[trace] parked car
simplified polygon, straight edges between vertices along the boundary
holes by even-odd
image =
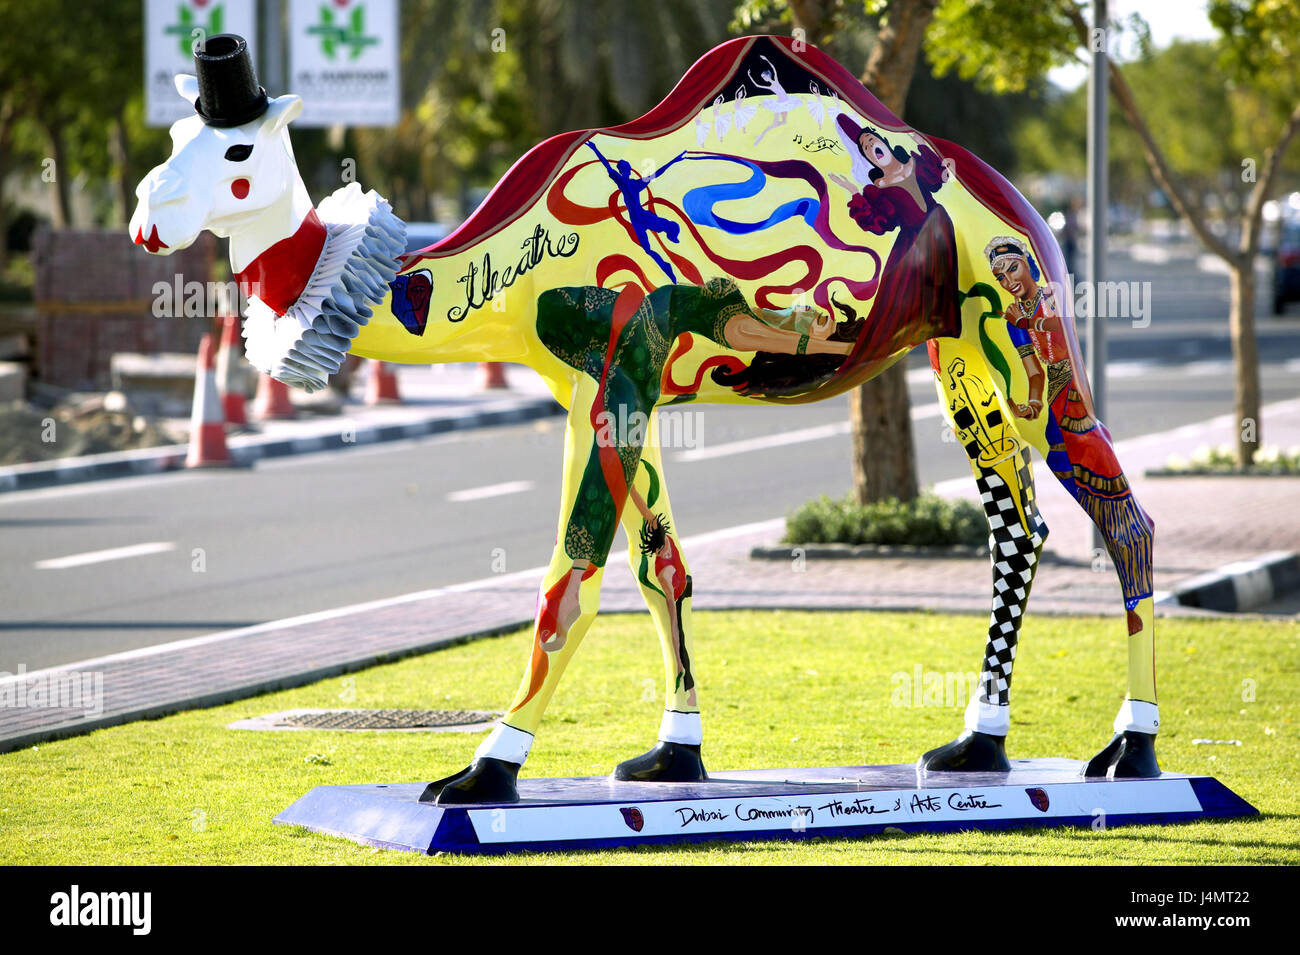
[[[447,227],[435,222],[412,222],[406,224],[407,247],[405,251],[409,253],[424,249],[446,237],[452,231]]]
[[[1291,221],[1282,226],[1273,254],[1273,311],[1276,316],[1284,313],[1287,302],[1300,300],[1300,221]]]

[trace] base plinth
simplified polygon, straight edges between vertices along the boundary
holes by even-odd
[[[1160,824],[1257,815],[1257,810],[1212,777],[1165,773],[1154,779],[1082,779],[1080,761],[1051,758],[1012,761],[1010,773],[930,773],[921,778],[913,765],[731,771],[714,774],[704,783],[644,783],[597,777],[519,780],[519,803],[443,807],[417,802],[426,783],[320,786],[310,791],[273,819],[276,824],[294,825],[378,847],[411,851],[476,853],[601,848],[646,844],[867,836],[890,830],[904,833],[1075,826],[1104,827],[1138,824]]]

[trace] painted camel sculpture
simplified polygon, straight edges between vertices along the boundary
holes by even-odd
[[[655,747],[614,769],[620,780],[706,780],[691,621],[692,578],[668,499],[655,408],[691,402],[802,403],[842,394],[926,342],[942,407],[970,462],[989,523],[994,591],[979,684],[958,738],[919,757],[925,771],[1006,771],[1010,684],[1018,634],[1047,528],[1036,507],[1029,451],[1033,446],[1100,529],[1122,585],[1129,647],[1128,688],[1109,743],[1086,764],[1086,776],[1157,776],[1151,523],[1132,493],[1105,428],[1095,417],[1075,335],[1062,255],[1043,220],[1004,178],[960,146],[908,129],[841,66],[814,48],[780,37],[749,37],[722,44],[700,59],[655,109],[622,127],[568,132],[543,141],[518,161],[466,223],[435,246],[404,256],[404,229],[382,198],[351,183],[314,208],[295,167],[287,127],[302,107],[297,96],[265,97],[240,37],[216,36],[196,58],[197,77],[177,77],[178,90],[197,110],[172,127],[173,154],[141,183],[130,234],[152,254],[186,247],[204,228],[230,239],[232,267],[249,298],[244,331],[249,362],[282,380],[314,391],[352,354],[392,362],[507,361],[534,367],[569,413],[557,541],[539,598],[531,648],[519,692],[468,768],[429,785],[422,799],[442,804],[510,800],[549,699],[596,615],[602,575],[618,525],[627,531],[630,563],[663,644],[666,704]],[[775,117],[760,133],[746,129],[760,105]]]

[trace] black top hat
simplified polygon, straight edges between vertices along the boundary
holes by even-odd
[[[231,34],[210,36],[194,55],[200,95],[195,104],[196,110],[206,124],[218,127],[234,127],[251,121],[262,115],[268,108],[268,98],[264,89],[258,85],[252,61],[244,38]]]

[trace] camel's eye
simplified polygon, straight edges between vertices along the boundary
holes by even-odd
[[[253,150],[253,144],[239,144],[229,147],[225,153],[225,159],[230,161],[239,162],[247,160]]]

